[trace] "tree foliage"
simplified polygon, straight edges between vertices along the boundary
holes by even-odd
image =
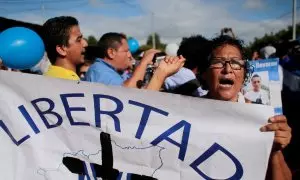
[[[274,32],[268,33],[267,33],[263,36],[259,38],[257,37],[255,37],[253,41],[249,43],[249,44],[246,48],[246,54],[247,58],[251,59],[253,51],[258,51],[258,53],[260,49],[268,45],[274,45],[284,41],[288,41],[288,40],[292,39],[292,26],[289,26],[275,33]],[[296,30],[297,32],[297,36],[296,36],[297,38],[299,34],[300,36],[300,24],[297,24]]]
[[[276,33],[270,32],[272,33],[265,34],[263,37],[259,38],[254,38],[254,41],[250,43],[249,48],[251,48],[252,51],[257,50],[258,50],[263,47],[270,44],[275,44],[280,42],[285,41],[292,39],[292,26],[288,26],[287,28],[281,30]],[[297,38],[300,33],[300,24],[298,24],[296,28],[297,34]]]
[[[156,49],[163,50],[165,49],[166,45],[167,44],[162,43],[160,38],[159,34],[155,33],[155,43]],[[143,47],[150,47],[152,48],[153,46],[152,35],[149,35],[147,39],[146,46]]]
[[[88,36],[87,41],[89,46],[90,45],[96,45],[97,44],[97,40],[94,36],[90,35],[92,36]]]

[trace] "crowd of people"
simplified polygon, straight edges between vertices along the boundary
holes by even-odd
[[[34,71],[49,77],[60,78],[79,81],[80,80],[115,86],[122,86],[130,88],[141,88],[150,90],[167,92],[197,97],[242,103],[259,103],[266,101],[264,97],[258,97],[259,84],[261,79],[258,75],[252,75],[251,69],[245,55],[245,50],[241,41],[234,37],[226,35],[221,35],[213,39],[208,39],[200,35],[194,35],[183,39],[178,48],[176,54],[167,53],[163,60],[158,63],[154,63],[155,55],[161,51],[153,49],[148,50],[144,52],[140,60],[136,61],[130,51],[128,45],[126,36],[122,33],[110,32],[103,35],[99,40],[96,47],[98,52],[96,56],[87,55],[89,47],[87,41],[83,38],[78,21],[74,17],[64,16],[48,19],[43,25],[43,38],[46,50],[45,58],[37,65],[38,69]],[[275,132],[274,142],[266,179],[292,179],[292,176],[299,176],[299,169],[289,167],[285,159],[284,149],[288,146],[292,138],[292,132],[285,115],[278,115],[270,118],[268,123],[260,129],[262,132],[273,131]],[[260,53],[256,52],[253,55],[253,59],[269,58],[275,54],[274,50],[270,47],[265,47]],[[250,80],[254,88],[253,91],[246,94],[241,94],[244,82]],[[264,57],[257,55],[259,54],[264,55]]]

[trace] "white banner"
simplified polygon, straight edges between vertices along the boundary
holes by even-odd
[[[1,102],[0,107],[0,139],[1,143],[0,154],[0,179],[11,180],[40,180],[133,179],[189,180],[196,179],[238,179],[261,180],[265,178],[268,161],[273,139],[273,133],[263,133],[258,130],[273,114],[272,107],[254,104],[243,104],[202,99],[136,89],[132,89],[82,82],[70,81],[20,73],[0,71]]]

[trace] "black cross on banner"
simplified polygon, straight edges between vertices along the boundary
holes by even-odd
[[[63,163],[72,173],[80,175],[79,176],[79,180],[84,180],[85,178],[88,180],[94,179],[95,180],[98,178],[102,178],[104,180],[120,180],[122,176],[123,173],[118,170],[113,168],[113,153],[110,134],[102,132],[100,134],[100,141],[102,149],[102,165],[100,165],[92,163],[88,163],[76,158],[70,157],[64,157],[63,159]],[[131,173],[127,173],[127,180],[156,180],[158,179],[152,177]],[[90,177],[87,166],[90,166],[92,173],[93,177]]]

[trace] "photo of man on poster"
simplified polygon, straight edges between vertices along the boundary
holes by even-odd
[[[262,88],[262,78],[258,74],[254,74],[251,79],[251,83],[252,87],[250,90],[251,91],[246,92],[245,96],[246,100],[250,101],[251,103],[260,104],[269,105],[269,96],[267,91],[263,89]]]

